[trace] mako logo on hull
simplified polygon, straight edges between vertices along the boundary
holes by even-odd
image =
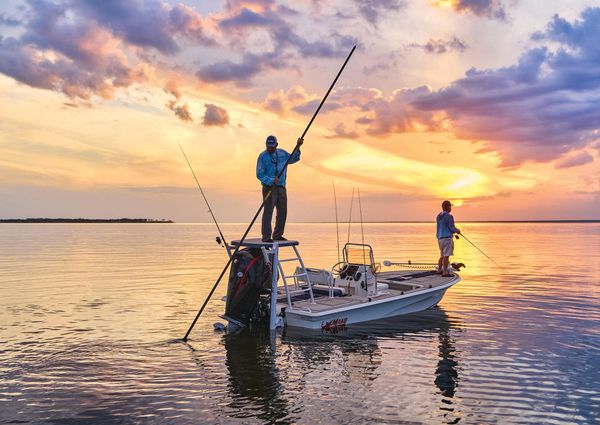
[[[346,318],[338,318],[340,319],[335,319],[328,321],[323,321],[321,325],[321,327],[322,331],[327,332],[336,333],[343,330],[346,330],[346,324],[348,319]]]

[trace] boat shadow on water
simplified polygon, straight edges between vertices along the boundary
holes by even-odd
[[[282,334],[276,334],[264,328],[247,328],[233,334],[223,336],[228,374],[230,394],[233,398],[230,408],[239,407],[240,400],[258,413],[257,417],[265,421],[294,422],[306,418],[297,404],[297,397],[316,391],[310,375],[326,371],[330,379],[355,386],[365,393],[384,372],[382,366],[386,355],[381,346],[386,340],[407,341],[422,338],[428,339],[437,338],[438,359],[435,370],[431,370],[431,382],[435,384],[439,406],[446,423],[458,423],[460,416],[452,402],[460,379],[455,341],[461,330],[461,324],[451,318],[441,309],[435,308],[426,311],[390,319],[364,323],[350,326],[337,326],[310,333],[303,329],[286,328]],[[364,399],[359,404],[370,405],[374,400]],[[244,413],[240,410],[235,416],[244,417]]]

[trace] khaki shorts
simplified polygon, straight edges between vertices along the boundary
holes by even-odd
[[[446,257],[453,256],[454,252],[454,242],[452,237],[449,238],[439,239],[438,242],[441,257]]]

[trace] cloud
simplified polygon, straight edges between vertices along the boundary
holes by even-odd
[[[584,151],[574,155],[566,157],[560,160],[555,163],[555,168],[559,169],[564,168],[570,168],[582,165],[593,162],[594,158],[588,153]]]
[[[217,126],[222,127],[229,124],[230,119],[227,110],[223,108],[213,104],[206,103],[205,106],[206,109],[203,117],[202,124],[206,126]]]
[[[297,113],[303,115],[310,115],[314,113],[322,99],[322,94],[308,93],[303,87],[295,85],[286,91],[279,90],[268,93],[267,98],[262,102],[261,106],[266,109],[281,115],[285,115],[291,112]],[[332,91],[327,101],[323,107],[322,112],[330,112],[345,109],[353,109],[366,110],[365,103],[369,102],[381,95],[379,91],[375,89],[356,87],[358,88],[345,88],[341,87]]]
[[[246,86],[250,85],[252,78],[269,70],[278,69],[289,66],[286,57],[281,55],[277,52],[269,52],[262,54],[254,54],[250,53],[244,54],[241,62],[235,62],[226,60],[202,67],[195,75],[203,81],[208,83],[233,82],[240,86]]]
[[[450,7],[456,11],[462,13],[470,13],[478,16],[492,19],[505,20],[507,16],[502,0],[431,0],[431,2],[434,6],[443,7]]]
[[[305,115],[310,115],[314,114],[320,103],[322,99],[316,98],[307,102],[296,106],[291,109],[298,114]],[[342,108],[344,106],[340,103],[332,100],[328,100],[323,106],[319,113],[324,113],[334,111]]]
[[[226,0],[225,5],[226,9],[230,12],[234,12],[245,8],[258,11],[263,11],[272,8],[276,4],[275,0]]]
[[[356,0],[346,1],[324,0],[310,0],[314,10],[314,14],[316,19],[324,18],[330,21],[333,18],[347,21],[350,20],[362,20],[376,27],[381,20],[387,17],[389,18],[392,13],[404,10],[408,2],[405,0]],[[323,11],[324,5],[335,10],[335,14],[331,15],[326,15]]]
[[[112,32],[92,21],[83,19],[74,19],[69,5],[65,3],[56,3],[39,0],[30,0],[24,23],[24,29],[19,38],[0,38],[0,72],[33,87],[59,91],[69,97],[87,100],[94,95],[110,99],[116,89],[127,87],[134,83],[148,80],[149,64],[129,58],[121,39],[115,36]]]
[[[435,111],[431,111],[420,109],[414,106],[413,102],[421,99],[430,93],[430,89],[425,86],[421,86],[414,89],[402,89],[394,91],[391,96],[387,97],[382,96],[376,92],[372,92],[373,98],[364,104],[362,109],[367,113],[354,121],[357,123],[366,126],[366,131],[369,135],[384,137],[394,133],[398,133],[423,130],[434,131],[441,130],[441,123]]]
[[[275,113],[279,115],[284,115],[286,111],[285,94],[283,90],[279,90],[268,93],[266,98],[261,104],[262,107],[267,110]]]
[[[182,105],[177,105],[177,102],[175,100],[171,100],[166,105],[179,119],[185,122],[193,122],[193,119],[187,103]]]
[[[581,15],[581,20],[570,22],[555,16],[544,32],[535,34],[536,41],[552,41],[560,44],[553,52],[548,46],[533,47],[521,55],[517,63],[511,66],[484,70],[470,69],[464,77],[435,92],[426,87],[397,91],[389,98],[377,97],[365,104],[365,112],[356,122],[365,126],[369,134],[383,137],[396,132],[414,131],[419,129],[452,131],[459,138],[482,142],[482,152],[498,152],[504,167],[515,167],[528,160],[539,161],[553,160],[574,149],[578,149],[597,139],[600,129],[600,43],[600,8],[588,8]]]
[[[0,14],[0,26],[16,27],[21,25],[21,21],[17,19],[9,17],[8,17],[4,13]]]
[[[369,22],[375,25],[380,20],[382,16],[386,16],[391,11],[399,11],[405,7],[405,1],[401,0],[354,0],[354,3],[357,5],[359,13]]]
[[[329,139],[339,139],[337,138],[346,139],[355,139],[359,138],[359,133],[356,131],[348,131],[343,123],[338,123],[331,131],[334,133],[325,137]]]
[[[316,94],[308,94],[303,87],[297,85],[290,87],[287,91],[281,90],[273,91],[268,93],[266,99],[260,104],[263,108],[282,116],[294,111],[299,107],[302,114],[307,112],[303,110],[308,108],[308,103],[312,108],[314,100],[319,101]],[[311,112],[314,112],[315,105]]]
[[[291,87],[287,91],[281,90],[269,92],[266,98],[261,104],[263,108],[281,115],[285,115],[291,112],[303,115],[310,115],[314,113],[322,99],[322,94],[309,93],[302,87],[297,85]],[[358,88],[340,88],[332,91],[327,101],[322,108],[321,112],[329,112],[346,108],[362,107],[363,102],[371,99],[374,94],[379,93],[378,90]]]
[[[179,87],[178,82],[172,79],[168,80],[165,84],[164,90],[165,92],[170,94],[176,98],[176,99],[180,99],[181,97],[181,93]]]
[[[73,9],[88,18],[109,29],[116,35],[133,45],[153,48],[164,54],[175,54],[180,48],[176,38],[182,38],[195,43],[205,45],[214,45],[216,41],[207,33],[202,16],[189,7],[179,3],[172,7],[162,1],[154,0],[147,1],[141,0],[131,0],[127,1],[115,0],[80,0],[69,4]],[[41,0],[35,0],[35,4],[46,3]]]
[[[341,34],[326,27],[323,33],[312,31],[299,32],[291,23],[290,17],[297,17],[300,12],[268,0],[230,0],[225,3],[223,12],[204,16],[182,3],[171,4],[165,0],[133,0],[125,2],[118,0],[26,0],[19,35],[13,38],[1,38],[0,72],[33,87],[59,91],[70,97],[88,101],[95,95],[104,98],[111,98],[116,91],[137,82],[162,83],[155,78],[161,78],[160,70],[184,69],[171,58],[186,60],[184,48],[188,46],[201,47],[229,46],[231,56],[223,55],[214,63],[202,62],[195,75],[204,82],[214,84],[232,82],[240,86],[250,86],[254,78],[281,69],[298,69],[297,58],[336,58],[346,54],[352,44],[357,42],[356,38]],[[12,25],[18,22],[0,15],[0,25]],[[257,45],[255,37],[269,37],[268,42]],[[164,89],[177,97],[170,86]]]
[[[423,44],[414,43],[410,44],[409,43],[409,47],[422,49],[425,52],[431,54],[443,54],[452,51],[464,52],[468,48],[467,44],[463,41],[456,37],[452,38],[447,40],[439,39],[430,39],[427,43]]]
[[[215,46],[213,29],[201,15],[189,7],[182,4],[171,5],[161,0],[133,0],[125,2],[118,0],[97,1],[93,0],[27,0],[23,10],[20,35],[12,38],[0,38],[0,72],[33,87],[59,91],[71,98],[88,100],[95,95],[104,98],[111,98],[115,91],[139,82],[147,82],[154,63],[163,67],[169,67],[152,53],[153,48],[157,54],[173,55],[192,42],[196,46]],[[17,23],[1,15],[0,25],[11,25]]]
[[[134,67],[129,65],[124,58],[117,54],[98,55],[94,60],[90,58],[90,66],[83,66],[67,56],[56,54],[51,55],[37,49],[33,46],[12,38],[0,39],[0,72],[32,87],[58,91],[71,98],[78,98],[84,100],[90,99],[92,95],[97,95],[103,98],[111,98],[116,88],[126,87],[135,82],[146,80],[148,66],[141,64]],[[85,43],[89,40],[85,37],[77,39],[78,43]],[[96,62],[92,67],[91,62]]]
[[[262,27],[274,27],[279,25],[282,21],[279,16],[268,9],[262,13],[256,12],[243,6],[233,14],[220,21],[219,25],[221,29],[238,31],[243,28]]]
[[[269,71],[294,67],[292,59],[297,55],[306,58],[314,57],[323,58],[332,58],[344,55],[358,40],[354,37],[342,35],[336,32],[331,33],[324,37],[315,36],[315,40],[309,40],[296,32],[292,24],[284,18],[297,12],[281,6],[275,6],[273,2],[239,2],[229,2],[229,14],[219,21],[218,25],[220,29],[230,37],[234,38],[237,46],[245,46],[248,34],[258,29],[264,29],[273,46],[271,50],[258,53],[250,52],[248,46],[240,61],[227,59],[201,67],[196,74],[198,78],[205,82],[213,83],[220,82],[233,82],[241,86],[248,86],[256,76]]]

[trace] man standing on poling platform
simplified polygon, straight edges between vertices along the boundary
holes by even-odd
[[[300,150],[298,149],[291,155],[286,151],[282,149],[277,149],[278,144],[275,136],[271,135],[266,138],[266,150],[259,155],[257,161],[256,175],[262,184],[262,192],[264,203],[265,203],[262,218],[262,242],[284,241],[288,239],[283,237],[287,215],[286,170],[278,177],[289,158],[289,164],[297,163],[300,159]],[[272,233],[271,222],[274,208],[277,208],[275,228]],[[297,140],[298,147],[303,144],[303,138]],[[268,199],[267,195],[271,189],[273,189]]]

